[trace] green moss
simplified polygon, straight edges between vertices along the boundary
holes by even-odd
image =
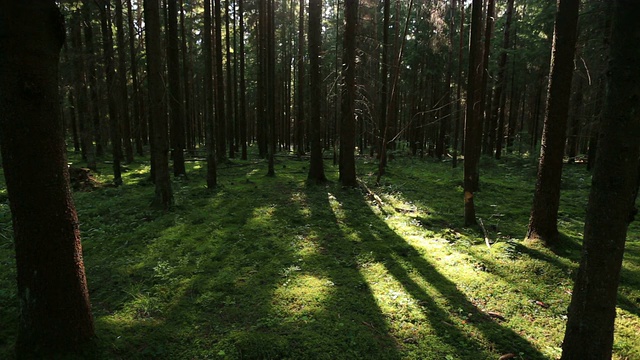
[[[488,249],[481,229],[463,227],[461,178],[463,169],[451,169],[449,164],[408,158],[392,161],[381,186],[375,187],[375,163],[369,158],[359,162],[359,176],[385,203],[380,207],[359,190],[340,188],[336,169],[326,164],[330,183],[320,186],[306,185],[307,163],[290,158],[279,161],[275,178],[266,177],[266,163],[259,160],[239,161],[219,167],[219,188],[206,189],[204,165],[189,162],[188,177],[172,181],[176,204],[168,213],[150,209],[154,186],[148,182],[148,158],[126,166],[123,188],[103,187],[89,193],[76,193],[88,279],[98,335],[97,359],[495,359],[505,353],[516,353],[520,359],[558,358],[572,283],[571,277],[577,266],[590,177],[582,165],[565,166],[559,224],[563,244],[554,250],[522,242],[527,227],[536,164],[529,158],[509,156],[502,160],[482,159],[480,191],[476,198],[478,218],[482,218],[492,244]],[[640,349],[635,337],[640,329],[640,229],[637,221],[631,225],[622,275],[614,359],[638,358]],[[0,354],[0,358],[11,358],[18,320],[11,221],[4,185],[0,183]],[[100,167],[99,181],[110,182],[108,166]]]

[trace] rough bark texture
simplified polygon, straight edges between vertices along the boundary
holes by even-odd
[[[20,303],[20,316],[16,352],[17,358],[41,358],[69,351],[75,351],[95,335],[83,262],[77,216],[70,191],[64,141],[64,132],[58,100],[58,67],[59,53],[64,40],[64,26],[62,17],[53,1],[4,1],[0,2],[0,98],[0,141],[4,171],[13,223],[16,257],[18,296]]]
[[[356,37],[358,21],[358,12],[359,0],[345,0],[345,21],[343,67],[343,73],[342,114],[342,121],[340,127],[340,181],[343,186],[353,187],[357,187],[355,157],[356,126],[355,109],[355,105],[356,89],[355,85],[356,63]]]
[[[548,245],[558,242],[557,217],[559,205],[562,167],[566,137],[566,131],[574,63],[573,64],[577,34],[577,25],[580,0],[558,0],[558,9],[556,17],[547,103],[541,147],[541,153],[535,190],[527,237],[531,239],[540,239]]]
[[[223,71],[222,40],[222,31],[221,8],[220,0],[213,0],[214,7],[213,11],[214,29],[214,45],[215,57],[214,61],[215,69],[215,116],[216,120],[215,124],[216,140],[216,153],[218,161],[226,161],[226,127],[225,104],[225,91]]]
[[[601,127],[601,133],[586,218],[582,257],[569,309],[568,320],[563,346],[562,359],[611,359],[614,324],[616,313],[616,299],[629,216],[633,206],[638,170],[640,123],[640,49],[637,45],[640,41],[640,2],[618,0],[615,7],[608,77],[608,90]]]
[[[168,165],[169,155],[168,123],[163,102],[165,91],[163,77],[160,17],[160,10],[157,0],[144,0],[144,14],[146,26],[147,63],[148,81],[148,94],[149,98],[148,107],[153,139],[151,155],[154,163],[155,197],[153,202],[154,206],[167,209],[171,206],[173,199]]]
[[[464,161],[464,212],[465,226],[476,224],[474,200],[474,193],[478,190],[480,147],[482,132],[482,121],[481,104],[483,100],[481,88],[482,82],[482,63],[481,32],[482,0],[474,0],[472,4],[471,32],[470,47],[470,55],[467,89],[467,108],[465,128]]]
[[[310,165],[308,177],[310,181],[318,183],[326,181],[322,156],[322,145],[320,140],[321,132],[321,120],[320,115],[322,111],[322,85],[321,62],[321,32],[322,4],[322,0],[309,0],[309,31],[308,35],[310,64],[310,94],[312,94],[310,104],[310,140],[311,148]]]

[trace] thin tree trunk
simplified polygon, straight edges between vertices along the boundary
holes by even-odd
[[[213,109],[214,103],[213,66],[212,29],[211,4],[211,0],[204,0],[204,32],[203,36],[204,72],[204,91],[205,95],[204,102],[205,109],[204,114],[205,139],[207,150],[207,187],[211,189],[217,186],[217,162],[215,141],[214,122],[214,118]]]
[[[132,134],[135,143],[136,153],[140,156],[144,156],[143,143],[141,133],[141,129],[144,125],[142,124],[143,118],[140,114],[139,84],[138,79],[138,71],[137,54],[135,46],[136,32],[134,25],[132,6],[131,0],[127,0],[128,28],[129,26],[129,45],[131,64],[132,96],[133,104],[132,119],[133,129]]]
[[[240,111],[239,115],[240,137],[240,141],[242,148],[241,160],[247,160],[247,130],[246,99],[245,67],[245,55],[244,36],[245,32],[244,15],[244,0],[238,0],[239,20],[239,31],[241,35],[240,48]]]
[[[116,186],[122,185],[121,168],[122,153],[121,146],[121,141],[118,117],[119,117],[118,108],[116,101],[117,87],[116,76],[114,68],[114,54],[113,49],[112,28],[110,10],[110,0],[104,0],[100,11],[103,40],[103,54],[105,61],[105,69],[107,85],[107,89],[109,120],[109,127],[111,138],[114,177],[113,182]]]
[[[504,140],[505,128],[504,119],[505,121],[505,113],[506,97],[504,93],[504,89],[506,84],[506,69],[508,61],[508,54],[507,52],[511,45],[510,40],[511,25],[513,14],[514,4],[514,0],[508,0],[506,14],[506,18],[504,27],[503,48],[500,56],[495,98],[497,104],[492,112],[494,120],[497,124],[497,129],[496,133],[495,146],[496,151],[495,155],[496,159],[501,159]]]
[[[225,92],[223,66],[222,45],[222,30],[221,7],[220,0],[213,0],[214,6],[213,14],[214,24],[214,43],[215,57],[214,61],[215,71],[215,98],[216,104],[215,109],[216,121],[215,125],[217,154],[218,161],[226,161],[226,126],[225,103]]]
[[[117,34],[116,38],[118,51],[118,59],[117,88],[120,115],[119,116],[122,133],[122,139],[124,147],[124,158],[126,163],[130,163],[134,161],[133,149],[131,139],[131,120],[129,114],[129,106],[127,86],[126,48],[125,44],[122,0],[115,0],[116,4],[115,9],[116,9],[115,18]]]
[[[305,0],[300,0],[299,7],[298,39],[298,57],[297,66],[298,70],[297,97],[297,104],[296,133],[296,145],[297,155],[301,156],[305,154],[304,147],[304,128],[305,120],[304,122],[305,114],[304,104],[305,92],[305,64],[304,57],[305,35],[304,28]]]
[[[484,100],[482,96],[482,59],[481,36],[482,0],[473,0],[472,5],[471,32],[469,58],[470,56],[469,65],[467,89],[467,106],[465,130],[464,171],[464,221],[466,226],[475,225],[477,222],[475,216],[474,193],[478,190],[479,176],[479,169],[480,147],[482,131],[482,103]]]
[[[186,171],[184,158],[185,138],[185,118],[183,96],[180,85],[179,41],[178,36],[178,7],[177,0],[167,0],[168,16],[168,29],[167,38],[168,46],[167,67],[169,91],[168,94],[171,128],[171,132],[170,136],[173,162],[173,172],[174,176],[186,176]]]

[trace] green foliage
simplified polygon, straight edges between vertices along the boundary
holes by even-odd
[[[219,189],[206,190],[203,163],[190,163],[187,179],[174,179],[176,206],[169,212],[152,211],[153,185],[147,182],[149,166],[141,162],[128,165],[123,188],[103,187],[89,193],[76,193],[88,280],[98,333],[96,358],[110,359],[495,359],[506,353],[517,354],[516,359],[543,359],[559,357],[573,273],[576,268],[590,177],[582,165],[565,166],[559,224],[564,245],[554,250],[523,243],[531,202],[535,165],[531,159],[507,156],[503,160],[483,159],[481,187],[475,202],[493,246],[487,249],[482,229],[463,227],[461,169],[451,169],[449,164],[401,158],[392,162],[381,186],[375,188],[375,163],[369,159],[359,162],[360,177],[384,202],[377,206],[361,190],[340,188],[336,169],[329,167],[326,175],[334,182],[321,186],[306,185],[307,162],[287,158],[278,164],[276,178],[266,177],[266,162],[252,160],[225,165],[219,169]],[[615,359],[638,358],[640,353],[636,335],[640,329],[640,230],[635,222],[631,227],[622,276],[616,333]],[[0,292],[0,358],[12,358],[18,318],[10,216],[4,185],[0,189]],[[100,179],[108,182],[108,166],[102,165]]]

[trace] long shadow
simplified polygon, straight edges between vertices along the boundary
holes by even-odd
[[[183,204],[168,214],[148,213],[150,227],[143,225],[126,235],[129,248],[99,249],[100,244],[90,245],[86,259],[94,309],[97,316],[101,353],[96,354],[96,358],[147,359],[206,358],[233,354],[242,340],[235,329],[250,328],[269,311],[272,293],[279,279],[278,270],[294,259],[291,250],[275,236],[278,224],[269,223],[266,205],[276,200],[243,176],[232,180],[215,191],[194,189],[184,195]],[[159,228],[154,222],[167,223],[167,228]],[[128,258],[123,262],[114,260],[113,256]],[[268,338],[259,345],[269,344],[274,339]],[[235,188],[229,189],[231,182],[236,182]],[[253,238],[251,234],[263,234],[258,238]],[[154,230],[152,234],[146,233],[151,226]]]
[[[380,239],[376,241],[362,241],[362,250],[373,252],[377,260],[383,262],[388,271],[405,289],[415,299],[419,301],[425,314],[431,325],[441,340],[457,349],[459,358],[473,359],[490,356],[488,352],[479,350],[489,342],[496,353],[524,353],[526,358],[537,359],[545,359],[544,355],[524,338],[512,330],[502,326],[477,309],[452,281],[443,275],[414,248],[391,229],[372,210],[359,194],[349,195],[351,206],[345,208],[347,222],[352,227],[362,229],[353,220],[363,217],[372,222],[378,233],[374,233],[369,230],[360,232],[359,236],[363,239]],[[452,304],[446,308],[440,305],[412,278],[411,273],[416,273],[446,299],[445,303]],[[456,309],[462,309],[462,314],[472,314],[464,319],[458,318]],[[380,246],[379,242],[384,242],[384,246]]]

